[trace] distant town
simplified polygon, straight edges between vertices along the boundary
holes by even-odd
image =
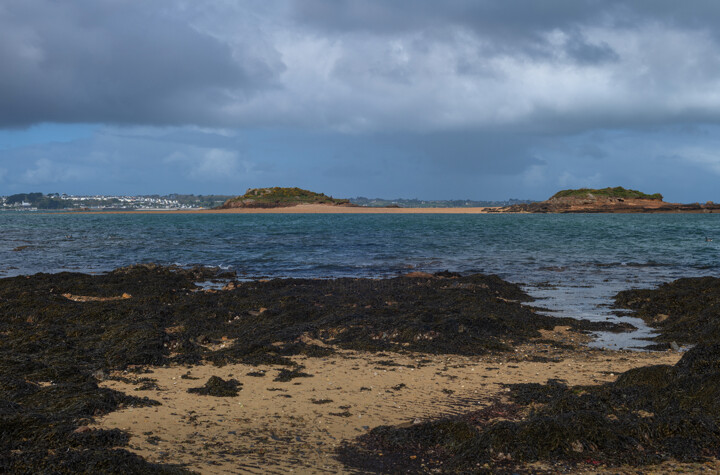
[[[22,193],[5,196],[0,196],[0,209],[16,211],[61,210],[166,210],[208,209],[220,206],[235,195],[204,195],[182,194],[156,195],[70,195],[63,193],[54,193],[44,194],[36,191],[35,193]],[[356,197],[349,200],[355,205],[369,207],[385,207],[390,206],[414,208],[453,207],[484,207],[531,203],[534,201],[513,199],[502,201],[448,200],[391,199]]]
[[[124,195],[70,195],[62,193],[22,193],[0,197],[1,208],[5,210],[24,210],[28,211],[39,210],[135,210],[204,209],[218,206],[233,196],[215,195],[185,195],[181,194],[159,195],[140,195],[136,196]]]

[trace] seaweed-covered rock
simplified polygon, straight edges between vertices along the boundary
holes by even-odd
[[[188,393],[193,393],[218,397],[236,397],[243,384],[234,379],[226,380],[216,376],[212,376],[208,380],[202,387],[192,388],[188,389]]]
[[[498,403],[484,410],[429,422],[409,428],[383,427],[374,430],[340,449],[340,457],[349,465],[359,468],[386,471],[479,471],[514,471],[519,465],[540,460],[567,464],[644,465],[657,463],[672,458],[682,461],[701,461],[708,457],[720,457],[720,334],[716,330],[720,296],[720,278],[680,279],[657,289],[622,292],[618,297],[618,303],[636,309],[639,315],[661,328],[660,341],[675,339],[684,343],[698,343],[673,366],[657,365],[633,369],[621,374],[615,382],[598,386],[568,387],[560,381],[550,381],[546,384],[508,384],[513,402],[510,408]],[[486,417],[494,412],[500,412],[496,417]]]
[[[720,278],[710,277],[685,278],[664,284],[655,289],[636,289],[620,292],[615,298],[616,306],[633,310],[636,316],[643,319],[648,325],[657,329],[660,334],[653,340],[664,343],[667,348],[669,343],[674,342],[681,344],[710,343],[720,342]]]
[[[476,354],[509,349],[539,336],[539,330],[567,324],[577,330],[594,330],[609,326],[539,315],[521,303],[530,299],[518,286],[494,276],[445,274],[380,280],[368,279],[282,279],[252,282],[235,282],[224,291],[203,291],[195,282],[233,279],[233,274],[202,267],[187,269],[144,264],[119,269],[99,276],[76,273],[40,274],[0,279],[0,472],[74,472],[82,463],[99,471],[171,472],[174,467],[151,465],[123,450],[126,440],[116,434],[95,433],[80,437],[71,434],[94,417],[128,405],[157,404],[147,399],[138,399],[98,387],[97,381],[116,370],[141,372],[146,365],[224,363],[277,364],[294,366],[290,356],[323,357],[333,353],[332,346],[369,351],[417,351],[433,353]]]

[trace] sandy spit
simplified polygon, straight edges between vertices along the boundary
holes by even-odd
[[[326,205],[303,204],[295,206],[276,208],[245,208],[223,209],[219,210],[213,209],[175,210],[129,210],[107,211],[72,211],[51,214],[182,214],[484,214],[494,212],[499,208],[485,208],[481,207],[463,208],[391,208],[369,207],[350,207]]]

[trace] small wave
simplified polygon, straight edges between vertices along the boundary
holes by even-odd
[[[621,267],[643,268],[650,267],[671,267],[673,265],[654,261],[642,262],[627,262],[623,261],[621,262],[617,262],[601,263],[595,262],[590,264],[602,268]]]

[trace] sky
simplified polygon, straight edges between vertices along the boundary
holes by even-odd
[[[242,194],[249,187],[296,186],[340,197],[503,200],[512,198],[541,200],[565,188],[621,186],[664,195],[669,202],[720,201],[720,3],[715,0],[491,0],[102,0],[3,0],[0,4],[0,195],[34,191],[76,194]]]

